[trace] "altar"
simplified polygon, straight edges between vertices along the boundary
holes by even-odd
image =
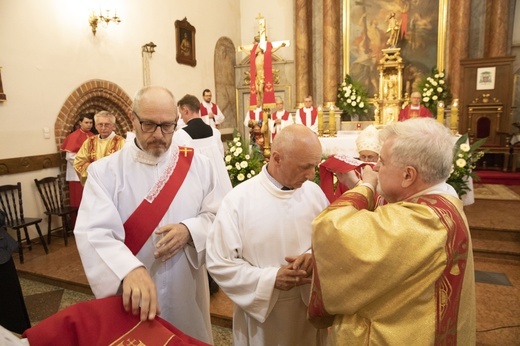
[[[322,146],[322,152],[323,156],[329,156],[335,154],[343,154],[352,157],[357,157],[358,155],[356,144],[356,140],[358,136],[361,131],[338,131],[337,136],[333,137],[319,137],[320,142]]]

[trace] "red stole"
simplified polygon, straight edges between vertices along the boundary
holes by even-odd
[[[281,120],[287,121],[289,118],[290,113],[288,111],[284,111],[286,112],[282,115]],[[270,117],[274,120],[278,119],[276,110],[273,114],[272,112],[272,117]]]
[[[249,112],[249,116],[250,120],[257,121],[263,120],[263,111],[259,111],[257,114],[254,110],[250,110]]]
[[[437,281],[435,286],[437,302],[435,345],[455,345],[457,342],[457,329],[459,305],[467,259],[469,242],[468,230],[461,215],[453,204],[446,198],[441,195],[424,195],[411,200],[411,202],[429,206],[436,214],[441,222],[447,230],[447,237],[445,248],[447,258],[447,262],[443,273]],[[458,267],[458,271],[453,271],[454,267]]]
[[[300,108],[299,111],[299,115],[303,125],[310,127],[311,126],[316,122],[317,114],[317,109],[313,107],[312,106],[311,115],[311,122],[310,124],[306,124],[307,113],[304,110],[304,108]]]
[[[208,111],[206,107],[201,103],[200,106],[200,114],[201,116],[205,116],[208,115]],[[215,103],[211,103],[212,107],[211,108],[212,113],[215,115],[217,115],[218,111],[217,106]]]
[[[264,53],[264,62],[263,66],[264,74],[264,81],[263,100],[257,100],[256,77],[256,52],[258,48],[258,44],[254,45],[250,53],[250,109],[256,109],[260,101],[265,107],[270,108],[275,106],[275,99],[273,79],[272,62],[272,46],[271,42],[266,42],[266,50]]]
[[[78,129],[67,136],[64,140],[61,146],[61,150],[73,153],[77,153],[81,147],[84,142],[90,137],[95,135],[91,131],[85,132],[80,129]]]
[[[141,322],[138,315],[134,316],[131,312],[124,311],[121,295],[106,298],[90,300],[72,305],[43,320],[35,326],[26,330],[22,336],[28,338],[30,344],[35,346],[44,345],[76,345],[80,346],[95,345],[134,345],[133,341],[143,345],[208,345],[184,333],[159,316],[152,320]]]
[[[139,252],[141,248],[153,232],[167,211],[181,186],[189,170],[193,156],[193,149],[184,147],[179,147],[179,154],[178,161],[173,171],[165,184],[155,199],[151,203],[145,198],[124,224],[125,234],[125,243],[135,256]]]

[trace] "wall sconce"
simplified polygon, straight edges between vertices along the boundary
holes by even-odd
[[[93,34],[96,35],[97,27],[98,27],[98,23],[102,23],[103,27],[107,27],[110,22],[114,22],[114,23],[118,24],[122,21],[121,20],[117,15],[115,10],[114,12],[114,16],[110,17],[110,10],[106,10],[106,16],[102,15],[102,14],[101,10],[98,16],[96,16],[93,11],[89,18],[89,23],[92,29]]]
[[[154,42],[150,42],[142,46],[142,53],[149,53],[151,56],[155,51],[155,47],[157,47],[158,46],[153,43]]]

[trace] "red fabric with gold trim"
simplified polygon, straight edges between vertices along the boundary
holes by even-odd
[[[201,103],[200,106],[200,114],[201,116],[205,116],[208,115],[208,111],[206,107]],[[217,106],[215,103],[211,103],[212,107],[211,108],[212,113],[215,115],[217,115],[218,111]]]
[[[163,319],[157,316],[154,320],[140,321],[139,315],[135,316],[124,310],[121,295],[107,298],[93,300],[76,304],[66,308],[40,322],[35,326],[25,331],[23,337],[27,338],[31,346],[58,345],[73,345],[80,346],[103,345],[129,345],[133,343],[141,345],[209,345],[184,333]]]
[[[469,244],[468,230],[461,215],[453,204],[443,196],[439,195],[425,195],[415,199],[414,203],[423,204],[427,205],[434,210],[447,231],[447,238],[445,248],[447,259],[446,267],[442,275],[436,282],[437,313],[436,320],[436,326],[435,345],[456,345],[457,341],[457,333],[458,315],[460,300],[467,260]],[[454,268],[458,269],[453,273]]]

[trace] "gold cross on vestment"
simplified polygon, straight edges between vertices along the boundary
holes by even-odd
[[[179,151],[184,153],[184,157],[186,157],[189,151],[190,152],[194,150],[184,147],[183,148],[179,148]]]

